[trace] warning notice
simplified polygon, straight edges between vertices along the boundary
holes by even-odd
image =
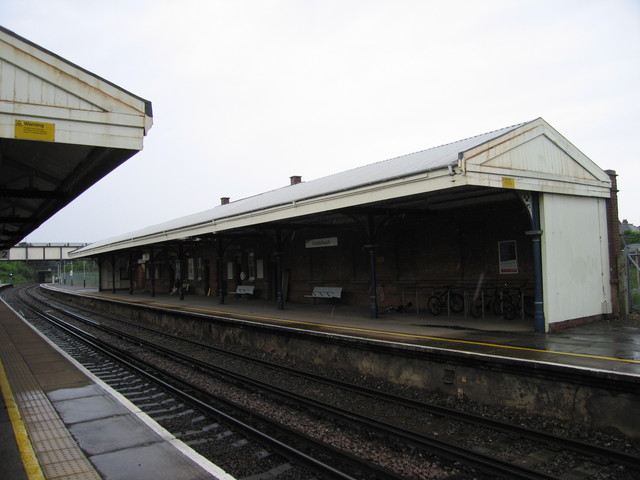
[[[55,124],[35,121],[23,120],[15,120],[15,138],[22,139],[50,141],[55,141]]]

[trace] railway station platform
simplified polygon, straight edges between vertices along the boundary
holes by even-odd
[[[116,392],[92,375],[37,333],[4,303],[0,301],[0,383],[3,391],[0,397],[0,457],[3,463],[0,477],[15,480],[67,479],[84,480],[108,478],[115,480],[193,480],[210,479],[231,480],[230,476],[177,440]]]
[[[191,479],[216,478],[228,480],[232,478],[169,435],[130,403],[85,370],[30,328],[16,313],[0,301],[0,381],[2,388],[0,419],[0,457],[4,459],[3,468],[10,478],[19,480],[50,479]],[[249,321],[313,331],[318,333],[416,345],[495,358],[504,358],[606,372],[640,380],[640,322],[636,316],[625,323],[617,320],[596,322],[550,334],[535,333],[529,320],[506,320],[490,317],[479,319],[443,315],[435,317],[426,312],[381,313],[379,319],[370,319],[366,309],[328,302],[286,303],[284,310],[277,310],[274,302],[248,298],[228,298],[226,304],[220,304],[217,298],[192,295],[178,296],[100,292],[96,290],[57,285],[49,287],[84,296],[95,296],[105,300],[214,316],[222,314]]]
[[[351,306],[329,301],[301,303],[285,303],[285,310],[278,310],[274,302],[251,298],[226,297],[225,304],[220,304],[217,297],[186,295],[182,301],[178,295],[158,294],[154,297],[147,293],[109,292],[55,285],[51,287],[72,290],[79,294],[97,296],[101,298],[210,315],[229,314],[248,320],[348,336],[419,345],[496,357],[514,358],[527,361],[636,376],[640,380],[640,316],[636,312],[626,321],[615,319],[598,321],[552,333],[537,333],[533,331],[533,318],[507,320],[494,316],[479,318],[442,314],[436,317],[425,311],[409,310],[405,313],[385,312],[383,306],[378,319],[371,319],[367,308]]]

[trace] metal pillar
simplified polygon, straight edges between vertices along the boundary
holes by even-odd
[[[541,236],[543,232],[540,228],[540,222],[539,199],[537,192],[531,192],[531,208],[532,230],[525,233],[531,237],[533,250],[534,284],[534,304],[535,308],[534,319],[534,328],[536,332],[545,332],[544,304],[543,301],[543,284],[542,280],[543,276],[541,246]]]
[[[102,257],[98,257],[97,261],[98,269],[98,291],[101,292],[103,291],[102,284]]]
[[[376,245],[364,245],[369,251],[370,275],[370,318],[374,319],[378,317],[377,292],[376,258],[375,251]]]
[[[184,291],[183,284],[184,286],[183,275],[183,250],[181,244],[178,249],[179,281],[179,296],[180,300],[184,300]]]
[[[277,310],[284,310],[284,303],[283,286],[282,265],[281,259],[282,253],[279,251],[275,253],[276,277],[276,294]]]
[[[224,271],[224,249],[223,238],[220,236],[218,236],[217,241],[216,252],[217,250],[217,256],[216,260],[217,264],[217,283],[219,300],[219,304],[225,304],[226,286],[224,278],[225,278]]]
[[[115,283],[116,277],[115,273],[116,259],[115,255],[112,255],[111,259],[111,263],[112,269],[111,267],[112,273],[112,293],[115,294],[116,292],[116,285]]]
[[[284,300],[282,286],[283,281],[282,272],[282,246],[281,233],[280,229],[276,229],[276,249],[275,256],[276,278],[276,294],[277,310],[284,310]]]
[[[156,292],[155,291],[155,276],[156,270],[154,250],[155,249],[151,248],[150,253],[150,263],[149,263],[151,282],[151,297],[155,297]]]
[[[129,257],[128,261],[129,263],[128,267],[129,271],[129,294],[133,296],[134,290],[134,278],[137,272],[136,271],[134,265],[134,258],[133,253],[129,253]]]
[[[369,250],[370,278],[370,318],[374,319],[378,317],[377,292],[376,256],[375,251],[376,247],[375,242],[376,235],[373,215],[369,214],[367,227],[369,244],[364,246]]]

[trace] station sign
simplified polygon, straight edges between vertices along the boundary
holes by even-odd
[[[314,248],[329,247],[333,247],[338,245],[338,237],[330,237],[326,238],[306,240],[305,245],[306,248]]]

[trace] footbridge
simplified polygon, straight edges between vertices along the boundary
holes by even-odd
[[[10,249],[0,250],[0,261],[49,261],[72,260],[69,256],[69,252],[88,245],[85,243],[19,243]]]

